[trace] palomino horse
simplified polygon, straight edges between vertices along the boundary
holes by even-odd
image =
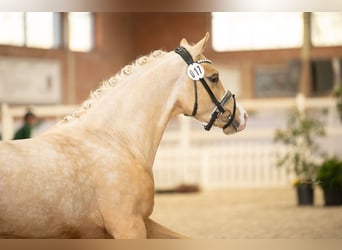
[[[220,81],[218,71],[211,62],[202,55],[209,36],[207,35],[195,45],[189,45],[185,39],[180,42],[181,47],[172,52],[155,51],[138,59],[132,64],[123,68],[121,72],[108,80],[85,101],[80,109],[65,118],[48,131],[31,139],[0,142],[0,236],[7,238],[115,238],[119,239],[138,238],[181,238],[182,236],[153,221],[149,217],[152,213],[154,202],[154,185],[152,167],[158,146],[169,119],[178,114],[192,115],[197,120],[206,123],[205,127],[208,131],[212,125],[222,128],[225,134],[235,133],[245,128],[247,116],[244,110],[236,103],[234,95],[224,89]]]

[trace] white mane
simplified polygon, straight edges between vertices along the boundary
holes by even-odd
[[[107,89],[114,87],[123,79],[131,74],[136,68],[144,65],[148,63],[151,59],[158,58],[166,54],[166,52],[161,50],[156,50],[146,56],[142,56],[134,61],[133,63],[122,68],[118,73],[106,80],[101,83],[99,88],[94,91],[90,92],[90,97],[82,103],[80,108],[70,115],[65,116],[59,123],[66,123],[74,119],[74,118],[78,118],[82,115],[86,113],[92,106],[95,101],[98,100]]]

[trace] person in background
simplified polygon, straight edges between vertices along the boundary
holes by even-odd
[[[15,140],[22,139],[26,139],[31,137],[31,132],[33,127],[37,122],[37,118],[33,112],[29,111],[24,115],[23,120],[24,118],[24,123],[16,132],[13,139]]]

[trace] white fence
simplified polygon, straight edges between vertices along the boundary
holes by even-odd
[[[239,103],[251,114],[246,130],[237,134],[229,136],[224,135],[220,129],[213,129],[209,132],[204,130],[190,118],[181,116],[171,122],[175,128],[170,127],[166,130],[157,153],[153,169],[156,187],[158,189],[171,188],[181,184],[199,184],[203,189],[231,187],[255,187],[286,186],[291,184],[292,178],[282,169],[276,168],[276,152],[286,150],[280,145],[274,144],[272,140],[275,129],[283,124],[287,117],[281,121],[274,119],[273,115],[268,120],[258,117],[263,124],[256,123],[256,114],[261,111],[272,111],[270,114],[276,114],[281,111],[285,111],[296,106],[300,109],[309,108],[325,108],[329,111],[326,120],[327,139],[323,145],[330,154],[336,153],[341,147],[342,131],[340,123],[336,121],[335,101],[331,98],[316,98],[304,99],[300,94],[297,98],[244,100]],[[1,109],[2,139],[11,139],[14,129],[14,118],[20,117],[25,113],[26,107],[12,107],[2,104]],[[58,120],[65,115],[73,112],[78,106],[32,106],[31,110],[41,117],[54,117]]]
[[[285,186],[289,184],[289,176],[282,170],[275,167],[275,147],[269,144],[249,143],[240,142],[224,146],[220,145],[216,145],[194,146],[185,151],[181,148],[177,147],[161,146],[159,149],[154,167],[156,187],[161,189],[174,187],[179,184],[197,184],[204,188],[246,187]]]
[[[286,126],[287,111],[296,107],[301,111],[307,108],[324,109],[328,111],[325,118],[327,137],[319,144],[329,154],[339,154],[342,147],[342,129],[336,111],[334,98],[315,98],[305,99],[301,94],[297,98],[244,100],[239,103],[251,114],[246,130],[234,135],[226,136],[218,129],[209,132],[202,130],[195,130],[190,124],[190,119],[182,116],[177,117],[181,129],[166,132],[158,151],[154,166],[156,187],[161,189],[174,187],[180,184],[197,184],[206,189],[211,188],[244,187],[277,187],[291,185],[294,176],[285,172],[285,170],[276,167],[276,154],[286,150],[284,146],[273,143],[275,129]],[[261,125],[253,121],[260,111],[269,112],[268,116]]]

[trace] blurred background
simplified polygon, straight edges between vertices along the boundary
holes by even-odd
[[[33,135],[38,134],[75,109],[100,83],[137,58],[156,49],[173,50],[183,37],[194,43],[201,39],[208,30],[212,36],[205,54],[220,70],[220,76],[226,88],[232,91],[250,115],[248,129],[237,135],[226,137],[218,129],[210,132],[203,131],[202,127],[197,121],[180,116],[175,121],[171,121],[163,139],[156,161],[155,171],[157,187],[168,188],[183,182],[199,184],[204,187],[253,186],[276,186],[289,184],[288,174],[274,167],[276,145],[273,143],[274,129],[286,127],[288,111],[296,107],[326,109],[328,114],[322,118],[329,133],[320,144],[329,154],[341,154],[341,131],[332,92],[341,84],[342,32],[342,13],[336,12],[309,13],[297,12],[230,12],[208,13],[102,13],[80,12],[67,13],[53,12],[0,12],[0,101],[3,106],[1,115],[3,139],[11,139],[28,107],[34,110],[37,116],[45,120],[33,130]]]
[[[158,49],[169,51],[177,47],[182,37],[195,44],[209,31],[211,36],[205,55],[220,69],[220,77],[226,88],[236,94],[238,102],[249,112],[249,122],[246,130],[236,135],[226,136],[218,128],[208,132],[195,120],[182,116],[170,121],[157,154],[154,166],[156,190],[172,190],[183,185],[180,191],[205,192],[224,190],[268,190],[255,195],[262,200],[269,190],[280,190],[285,193],[268,193],[273,197],[284,195],[288,201],[285,206],[297,205],[293,189],[300,176],[293,168],[279,167],[277,155],[286,153],[291,145],[274,140],[276,131],[289,129],[289,119],[295,109],[308,118],[310,114],[321,123],[325,131],[325,136],[312,136],[319,149],[306,153],[306,161],[322,162],[321,153],[331,156],[342,156],[342,132],[338,106],[339,92],[342,82],[342,12],[196,12],[178,13],[138,12],[130,13],[64,12],[0,12],[0,132],[3,140],[10,140],[21,125],[23,116],[28,108],[40,119],[39,126],[34,127],[32,136],[36,136],[76,109],[100,83],[137,58]],[[341,236],[342,217],[335,226],[332,237]],[[323,205],[323,191],[317,191],[313,204]],[[156,206],[169,207],[168,202],[162,196]],[[319,183],[313,175],[309,180],[317,190]],[[207,228],[197,233],[197,237],[206,237]],[[172,225],[167,216],[157,215],[168,224]],[[260,234],[235,234],[257,238]],[[186,202],[174,196],[174,202]],[[191,234],[193,228],[182,229]],[[224,229],[219,237],[227,237]],[[234,232],[230,231],[230,237],[236,237]],[[272,236],[285,237],[280,233]],[[317,236],[309,233],[308,237]]]

